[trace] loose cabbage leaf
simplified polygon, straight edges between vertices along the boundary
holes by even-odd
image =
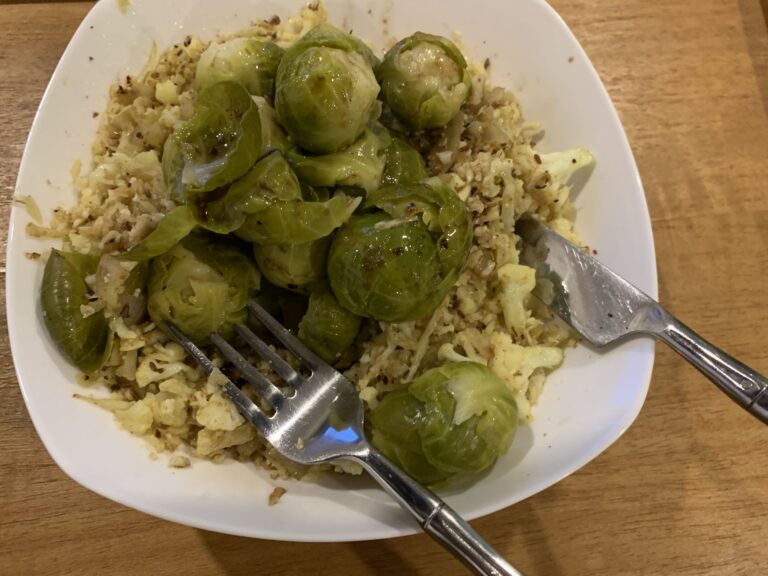
[[[326,202],[308,202],[297,200],[276,203],[256,213],[247,216],[244,224],[236,231],[237,235],[248,241],[260,244],[276,244],[305,243],[314,241],[329,235],[347,221],[360,203],[361,198],[352,198],[344,194],[338,194]]]
[[[165,215],[154,230],[138,244],[120,257],[124,260],[135,261],[147,261],[168,251],[191,232],[196,226],[196,222],[188,206],[178,206]]]
[[[193,212],[199,225],[209,230],[222,234],[234,232],[244,224],[248,215],[261,211],[276,203],[301,199],[302,193],[298,180],[283,156],[277,150],[257,162],[247,174],[237,180],[217,198],[211,200],[201,199],[192,206]]]
[[[112,349],[113,335],[106,318],[101,311],[85,316],[81,307],[88,304],[89,290],[84,278],[94,273],[98,262],[97,258],[71,253],[64,253],[54,249],[49,257],[44,270],[40,296],[44,323],[55,346],[70,363],[84,372],[93,372],[102,367]]]
[[[208,193],[228,184],[246,173],[263,152],[261,142],[261,128],[258,108],[244,87],[236,82],[220,82],[205,89],[199,94],[193,115],[170,136],[164,147],[163,168],[167,187],[176,201],[187,203],[200,195]]]

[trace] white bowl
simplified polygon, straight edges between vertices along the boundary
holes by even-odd
[[[34,425],[51,456],[68,475],[91,490],[123,504],[166,519],[214,531],[263,538],[302,541],[342,541],[393,537],[418,531],[411,519],[368,479],[332,477],[320,484],[274,481],[253,466],[232,462],[220,465],[195,461],[190,469],[171,469],[163,458],[152,461],[144,442],[119,429],[111,414],[75,398],[74,370],[56,353],[42,324],[37,295],[43,266],[25,257],[25,252],[43,252],[49,245],[24,234],[29,215],[17,206],[12,210],[7,259],[7,309],[12,351],[21,388]],[[653,244],[647,208],[637,169],[617,114],[589,59],[565,24],[544,1],[450,2],[427,0],[412,2],[327,0],[331,21],[352,30],[381,52],[389,36],[403,37],[417,30],[447,35],[459,30],[474,59],[490,58],[494,82],[512,89],[521,100],[526,118],[542,122],[547,130],[541,150],[587,146],[598,159],[597,166],[575,203],[578,209],[577,228],[585,242],[599,250],[599,258],[655,298],[657,288]],[[75,203],[68,171],[76,159],[87,163],[98,122],[91,114],[104,109],[109,85],[122,76],[142,70],[154,40],[161,49],[191,33],[209,40],[219,33],[235,31],[254,18],[296,14],[302,0],[164,0],[133,0],[124,14],[113,0],[99,2],[81,24],[54,73],[33,125],[19,171],[16,194],[33,195],[46,217],[55,206]],[[628,429],[643,404],[649,384],[654,352],[652,341],[637,340],[600,355],[581,347],[568,352],[564,366],[549,378],[531,426],[522,428],[509,454],[469,490],[444,494],[450,505],[470,519],[504,508],[543,490],[588,463]],[[266,499],[276,484],[289,489],[277,506],[269,507]]]

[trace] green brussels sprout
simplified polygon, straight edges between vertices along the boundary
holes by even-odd
[[[238,246],[226,239],[205,233],[192,233],[169,251],[153,260],[148,283],[148,311],[153,322],[171,321],[195,342],[205,342],[211,333],[216,332],[228,339],[233,333],[233,324],[245,322],[247,301],[259,285],[260,275],[251,258]]]
[[[308,286],[325,278],[327,253],[331,238],[327,236],[312,242],[301,244],[254,245],[254,255],[259,268],[264,277],[272,283],[278,286],[289,290],[303,293],[308,291]]]
[[[288,153],[287,157],[297,175],[302,182],[318,187],[334,187],[338,186],[359,187],[370,193],[379,187],[386,160],[383,151],[385,144],[383,139],[370,130],[365,130],[362,136],[350,146],[340,151],[322,155],[307,155],[296,149]]]
[[[381,180],[381,185],[404,184],[418,182],[428,177],[427,171],[424,160],[419,152],[408,144],[405,140],[397,136],[393,136],[390,144],[386,149],[386,161]]]
[[[49,257],[44,270],[40,295],[43,320],[47,330],[54,344],[61,354],[73,365],[84,372],[92,372],[101,368],[111,353],[113,338],[113,334],[104,313],[99,311],[84,317],[81,306],[89,304],[89,289],[84,279],[96,271],[98,258],[72,253],[66,253],[53,249]]]
[[[248,173],[234,182],[217,197],[201,200],[190,206],[198,224],[206,229],[222,234],[234,232],[244,224],[249,214],[254,214],[276,203],[292,200],[300,200],[302,196],[300,184],[294,173],[280,152],[273,151],[255,164]]]
[[[442,273],[445,277],[444,290],[436,305],[455,282],[466,262],[472,242],[472,227],[470,215],[465,204],[452,189],[437,178],[432,178],[421,183],[388,186],[380,188],[368,196],[363,209],[375,207],[382,209],[395,219],[408,219],[421,214],[421,219],[431,232],[440,235],[437,239],[438,252]]]
[[[298,335],[299,339],[325,361],[332,364],[337,362],[345,351],[352,345],[360,329],[362,319],[340,305],[337,299],[328,288],[324,286],[310,295],[307,311],[300,323]]]
[[[328,276],[334,293],[344,307],[361,316],[389,322],[401,322],[419,319],[435,309],[455,283],[467,259],[472,238],[471,221],[465,205],[451,189],[436,180],[429,183],[389,186],[379,189],[370,195],[363,206],[363,210],[377,208],[381,210],[355,216],[338,231],[331,245],[328,260]]]
[[[429,370],[409,384],[384,397],[371,416],[373,431],[372,441],[375,446],[417,480],[431,486],[443,486],[460,476],[479,473],[491,466],[499,457],[507,452],[515,436],[518,420],[516,401],[504,381],[484,365],[472,362],[455,362]]]
[[[278,68],[275,95],[275,106],[280,123],[297,144],[308,151],[321,154],[335,152],[352,144],[363,132],[367,124],[380,114],[380,106],[377,100],[379,89],[372,67],[375,63],[375,57],[361,41],[329,25],[321,25],[311,31],[287,50]]]
[[[362,198],[355,198],[339,193],[325,202],[318,202],[298,200],[279,202],[246,217],[244,224],[235,232],[241,239],[260,244],[299,244],[311,242],[329,235],[348,220],[360,203]]]
[[[362,56],[373,70],[380,64],[379,60],[368,46],[358,38],[341,30],[333,25],[326,23],[321,23],[306,34],[299,41],[304,47],[325,47],[337,49],[348,52],[354,52]]]
[[[236,82],[220,82],[200,91],[192,117],[178,128],[166,141],[163,152],[163,170],[166,186],[175,201],[188,202],[196,197],[226,185],[245,174],[262,154],[260,118],[258,108],[244,87]]]
[[[328,274],[332,289],[342,306],[358,315],[388,322],[401,322],[418,319],[431,311],[424,304],[431,302],[432,296],[441,284],[440,265],[434,238],[425,225],[418,220],[404,221],[394,220],[383,211],[370,214],[355,215],[337,233],[332,242],[328,259]]]
[[[471,81],[463,55],[451,41],[443,37],[417,32],[394,45],[387,53],[377,70],[377,77],[380,81],[383,100],[400,120],[411,129],[420,130],[445,126],[456,115],[471,92]]]
[[[212,42],[201,55],[196,68],[194,85],[199,91],[219,82],[228,81],[240,82],[253,96],[272,96],[274,92],[274,84],[278,66],[284,51],[270,40],[253,37],[247,38],[236,38],[220,43]]]
[[[154,230],[144,239],[120,257],[124,260],[133,261],[146,261],[166,252],[190,233],[196,226],[196,221],[188,206],[178,206],[165,215]]]

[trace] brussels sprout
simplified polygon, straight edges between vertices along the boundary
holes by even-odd
[[[165,215],[152,232],[138,244],[120,257],[124,260],[135,261],[145,261],[164,253],[175,245],[195,228],[196,224],[194,217],[188,206],[178,206]]]
[[[337,233],[331,245],[328,260],[328,274],[332,289],[342,306],[358,315],[388,322],[401,322],[418,319],[431,311],[425,305],[431,302],[432,296],[441,284],[441,270],[434,238],[425,225],[418,220],[404,221],[394,220],[383,211],[370,214],[355,215]]]
[[[314,29],[287,50],[278,68],[275,96],[275,107],[281,124],[300,147],[315,153],[332,153],[351,145],[363,132],[367,124],[378,116],[380,109],[377,99],[379,87],[371,66],[375,59],[369,49],[357,39],[329,25],[323,25]]]
[[[285,159],[277,150],[257,162],[247,174],[237,180],[217,198],[209,200],[202,200],[191,206],[195,217],[200,226],[212,231],[223,234],[235,231],[245,223],[247,216],[263,210],[275,203],[293,200],[300,200],[302,196],[300,185],[294,173]]]
[[[341,304],[358,315],[388,322],[401,322],[415,320],[433,312],[456,281],[467,259],[472,238],[471,221],[466,207],[452,190],[436,180],[429,183],[389,186],[375,190],[366,201],[362,209],[379,208],[384,211],[355,216],[339,230],[331,245],[328,263],[328,275],[333,290]]]
[[[292,291],[305,292],[308,285],[318,282],[325,277],[327,252],[331,238],[327,236],[316,241],[302,244],[254,245],[254,255],[259,268],[266,279],[278,286]]]
[[[452,189],[436,177],[419,184],[393,185],[378,189],[368,197],[363,207],[365,209],[375,206],[383,210],[395,218],[411,218],[419,213],[422,220],[430,230],[439,235],[437,243],[442,272],[447,280],[448,288],[453,285],[465,263],[472,243],[472,228],[470,216],[465,204]]]
[[[454,117],[471,92],[471,81],[465,60],[458,48],[448,39],[438,36],[417,32],[394,45],[387,53],[377,71],[384,101],[398,118],[411,129],[420,130],[445,126]]]
[[[290,152],[287,157],[300,180],[312,186],[327,187],[345,186],[362,188],[367,192],[371,192],[379,187],[385,163],[382,139],[370,130],[366,130],[360,138],[350,146],[340,151],[324,155],[318,155],[314,156],[306,155],[295,149]]]
[[[340,359],[343,352],[352,345],[360,329],[361,318],[341,306],[331,291],[325,286],[310,295],[308,308],[306,313],[300,322],[298,336],[301,341],[327,362],[334,363]]]
[[[243,85],[251,94],[259,96],[272,96],[274,92],[274,83],[278,66],[284,51],[271,41],[260,38],[250,37],[248,38],[236,38],[220,43],[212,42],[201,55],[196,68],[195,86],[199,91],[221,81],[235,81]]]
[[[84,255],[64,253],[54,249],[51,253],[44,269],[41,291],[41,304],[44,323],[55,346],[70,363],[84,372],[91,372],[99,369],[110,355],[113,339],[113,334],[109,327],[109,323],[101,310],[84,317],[81,307],[88,304],[89,290],[84,278],[95,272],[98,259]]]
[[[347,221],[360,203],[361,198],[353,198],[343,194],[337,194],[327,202],[310,202],[298,200],[276,203],[260,211],[247,216],[244,224],[236,231],[237,235],[245,240],[260,244],[274,244],[307,243],[327,236]]]
[[[343,31],[328,23],[322,23],[314,28],[298,41],[305,47],[324,47],[333,48],[348,52],[354,52],[360,54],[373,70],[379,65],[379,61],[371,49],[362,41],[356,37]]]
[[[428,371],[408,385],[385,397],[371,415],[374,445],[416,479],[428,485],[444,485],[459,476],[478,473],[488,468],[509,449],[516,433],[518,418],[515,399],[503,381],[487,367],[473,362],[458,362],[446,364]]]
[[[151,268],[148,286],[148,312],[153,321],[159,323],[165,320],[173,322],[192,339],[198,342],[205,342],[210,333],[217,332],[224,338],[231,337],[234,324],[246,321],[245,307],[250,296],[259,286],[260,276],[252,260],[236,245],[222,238],[203,233],[195,233],[188,236],[168,252],[154,259]]]
[[[393,136],[390,144],[386,150],[386,162],[381,180],[381,185],[404,184],[418,182],[428,177],[427,171],[424,160],[419,152],[408,144],[406,141],[399,137]]]
[[[228,184],[247,172],[262,153],[260,120],[258,108],[244,87],[236,82],[220,82],[205,89],[199,94],[193,116],[170,136],[164,147],[163,158],[163,170],[167,188],[176,201],[187,202],[202,194],[209,192]]]

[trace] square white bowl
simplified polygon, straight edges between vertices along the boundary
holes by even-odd
[[[408,516],[367,478],[330,477],[319,483],[275,481],[252,465],[230,462],[219,465],[196,460],[190,469],[171,469],[164,458],[151,460],[144,442],[119,429],[112,415],[71,397],[80,389],[74,382],[75,371],[56,352],[43,326],[37,297],[43,266],[24,257],[26,252],[43,252],[51,245],[24,234],[29,215],[17,207],[12,210],[7,259],[7,312],[12,351],[20,385],[33,423],[52,458],[72,479],[108,498],[153,515],[208,530],[262,538],[302,541],[348,541],[393,537],[418,531]],[[652,234],[642,186],[624,131],[609,97],[586,54],[563,21],[543,0],[460,2],[421,0],[417,2],[326,0],[331,22],[352,30],[381,54],[390,37],[403,37],[419,30],[446,35],[459,32],[473,60],[490,58],[493,83],[510,88],[521,101],[526,119],[542,122],[547,132],[540,149],[547,151],[585,146],[597,156],[597,167],[576,199],[578,233],[587,244],[598,249],[600,259],[654,298],[657,290]],[[16,194],[33,196],[46,217],[55,206],[75,204],[69,171],[76,159],[87,165],[99,121],[92,114],[104,110],[110,84],[142,70],[154,41],[161,50],[191,34],[207,39],[239,29],[253,19],[294,15],[303,4],[302,0],[164,0],[133,0],[124,13],[115,1],[101,0],[87,15],[67,48],[51,80],[31,130],[19,172]],[[522,427],[509,454],[471,488],[443,494],[451,506],[470,519],[501,509],[541,491],[589,462],[618,438],[635,419],[647,394],[655,349],[651,340],[634,340],[601,355],[580,346],[567,352],[565,364],[548,379],[532,425]],[[276,484],[289,489],[278,505],[270,508],[266,500]]]

